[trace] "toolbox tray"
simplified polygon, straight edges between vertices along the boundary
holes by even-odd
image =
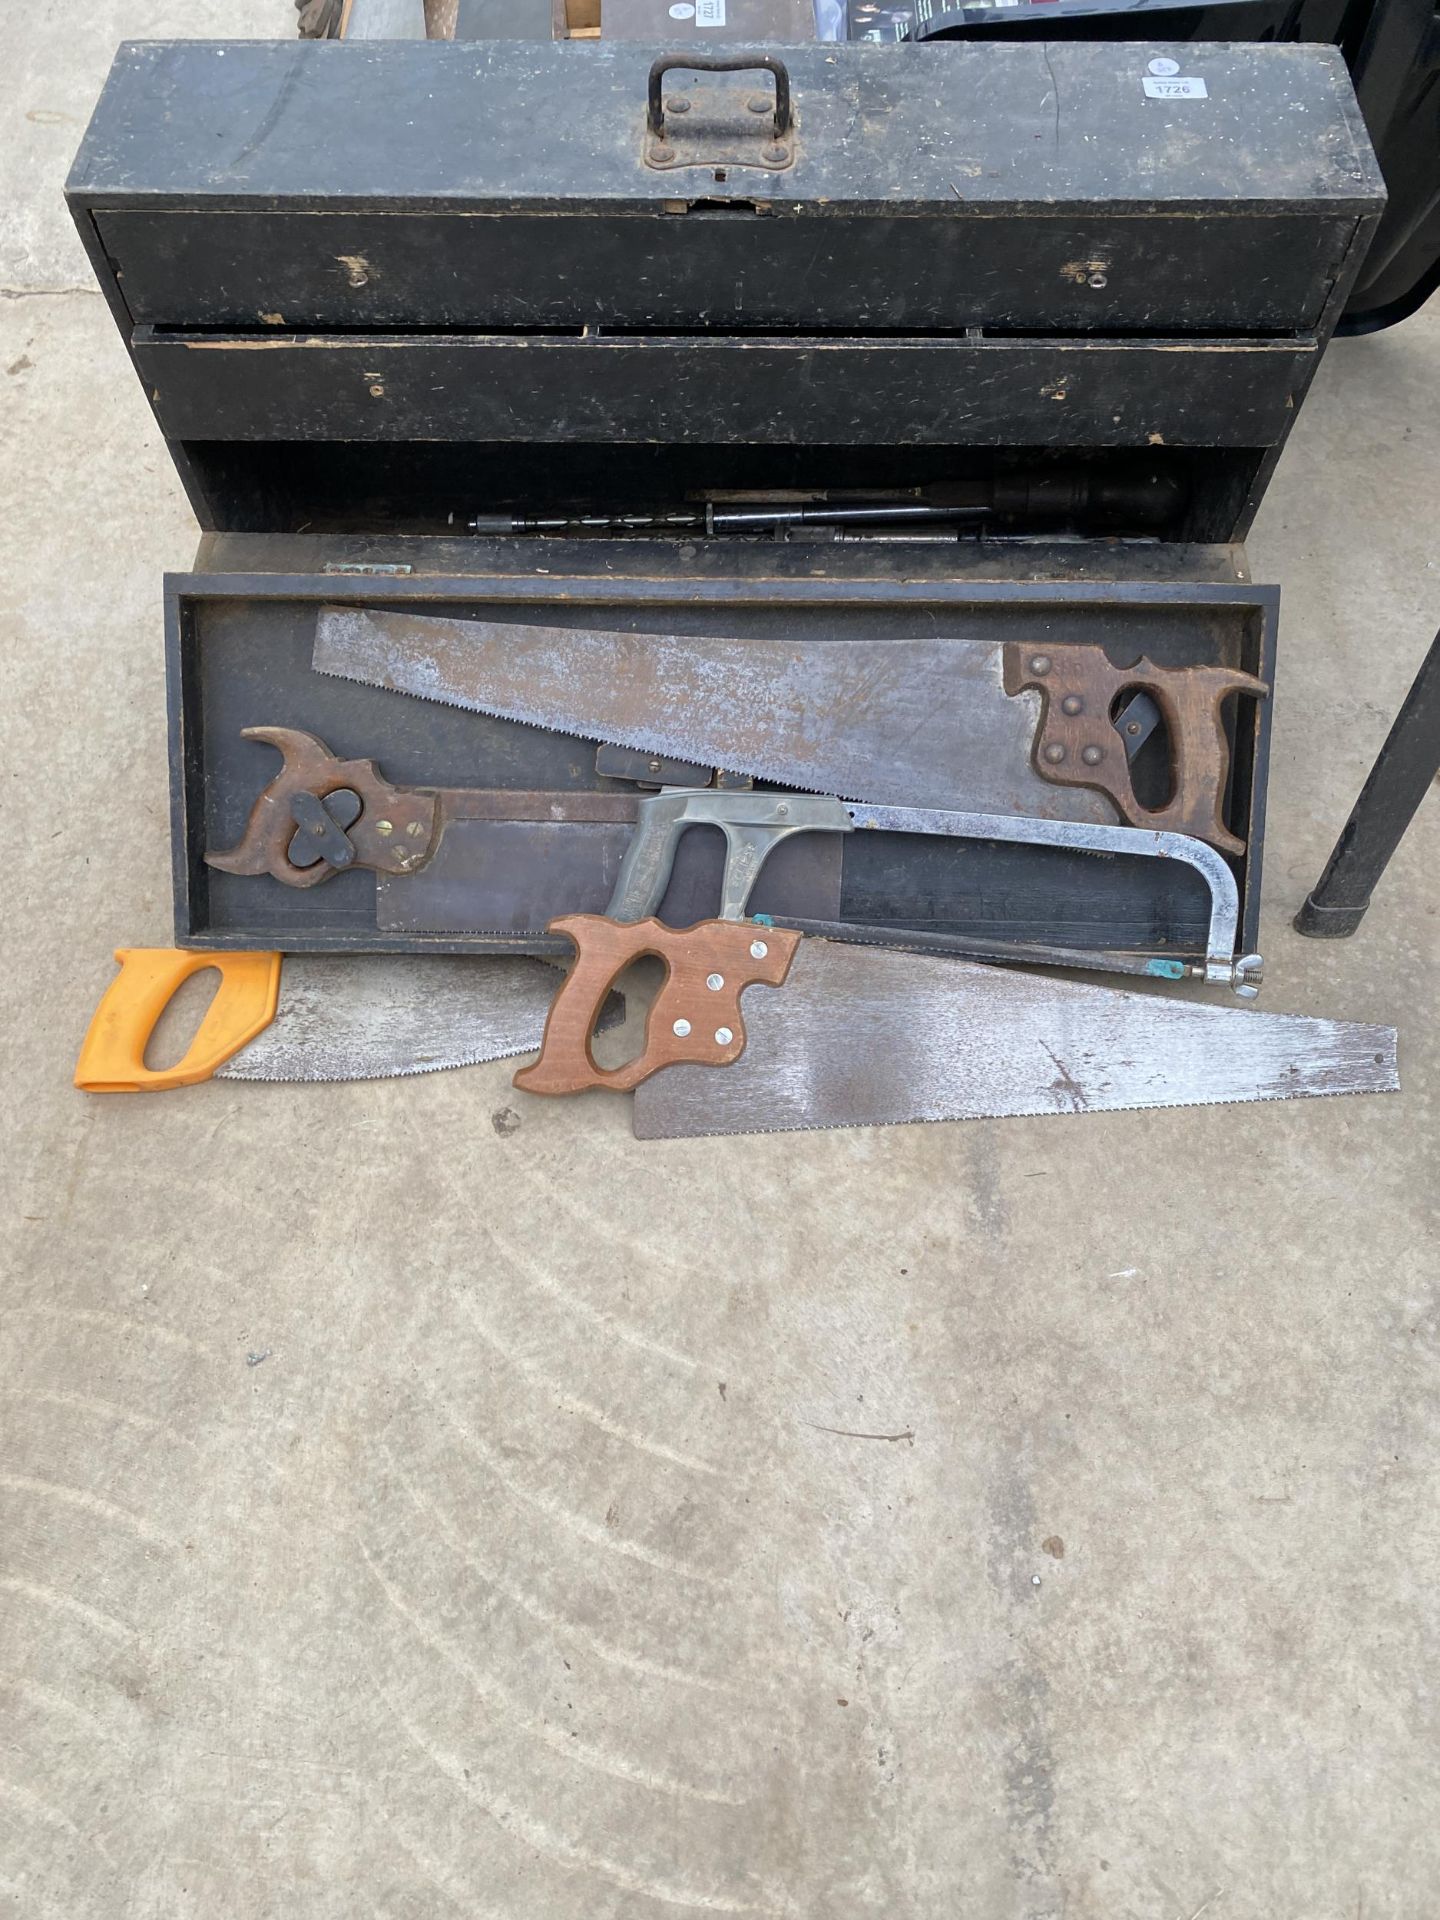
[[[412,952],[563,952],[569,945],[534,931],[508,934],[402,923],[427,871],[386,879],[352,868],[306,890],[206,867],[204,852],[239,842],[254,803],[279,766],[273,747],[240,738],[247,726],[287,726],[317,734],[338,757],[372,759],[395,785],[638,793],[639,787],[598,775],[592,742],[318,674],[310,665],[317,608],[336,603],[542,624],[724,635],[911,637],[939,634],[992,642],[1101,643],[1125,666],[1143,654],[1159,665],[1224,665],[1272,679],[1278,589],[1245,583],[1239,550],[1138,543],[802,543],[551,542],[225,535],[203,540],[195,571],[165,580],[177,942],[199,948]],[[805,836],[778,851],[751,908],[1020,943],[1037,941],[1203,957],[1209,894],[1196,872],[1172,862],[890,834]],[[1249,844],[1235,870],[1242,897],[1239,952],[1256,944],[1271,701],[1233,701],[1229,823]],[[687,834],[661,917],[682,925],[717,909],[720,836],[700,828]]]

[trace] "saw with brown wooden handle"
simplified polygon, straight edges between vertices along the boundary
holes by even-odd
[[[205,852],[205,864],[223,872],[251,876],[266,875],[292,888],[310,888],[351,867],[398,877],[416,874],[433,859],[448,822],[529,823],[624,830],[636,823],[639,796],[621,791],[547,791],[399,786],[387,780],[371,759],[341,759],[317,736],[295,728],[264,726],[244,729],[241,737],[273,746],[282,755],[282,766],[255,801],[240,841],[234,847]]]
[[[437,832],[437,795],[433,790],[395,787],[383,778],[372,760],[339,760],[317,736],[295,728],[262,726],[243,729],[242,737],[274,746],[282,757],[282,767],[256,800],[241,841],[234,848],[205,852],[206,864],[220,871],[244,875],[267,874],[293,888],[310,888],[350,865],[403,874],[419,867],[432,851]]]
[[[336,606],[319,612],[312,664],[321,672],[646,754],[748,774],[760,781],[872,804],[1147,827],[1190,833],[1233,854],[1244,847],[1223,816],[1231,753],[1221,712],[1227,700],[1266,695],[1265,681],[1225,666],[1116,666],[1100,645],[1079,642],[990,644],[953,636],[739,637],[567,628]],[[1137,791],[1128,750],[1147,729],[1159,705],[1170,750],[1168,781]],[[1115,719],[1127,690],[1132,704]]]
[[[740,1056],[745,1042],[737,995],[753,979],[783,982],[800,929],[744,918],[752,890],[773,850],[796,834],[877,830],[982,837],[1184,861],[1204,877],[1211,891],[1211,918],[1204,965],[1156,957],[1106,955],[1102,964],[1173,979],[1194,975],[1229,985],[1241,998],[1254,998],[1262,971],[1259,955],[1234,956],[1238,903],[1233,875],[1223,859],[1203,842],[1176,834],[920,810],[850,805],[827,797],[777,793],[721,794],[686,790],[656,794],[639,804],[639,822],[616,882],[608,915],[567,915],[551,922],[547,931],[572,940],[577,958],[547,1026],[540,1061],[514,1081],[525,1090],[559,1094],[601,1085],[627,1091],[666,1064],[727,1065]],[[647,953],[663,959],[668,973],[646,1031],[645,1047],[630,1067],[609,1072],[598,1067],[588,1047],[595,1009],[626,966]],[[695,825],[719,826],[727,844],[719,917],[677,932],[652,917],[665,891],[680,837]],[[1061,949],[1030,946],[1022,957],[1046,964],[1088,964],[1086,957]],[[711,1019],[700,982],[709,994],[724,995],[724,1012]],[[768,970],[783,944],[785,962],[776,980]],[[747,976],[747,962],[763,969]]]

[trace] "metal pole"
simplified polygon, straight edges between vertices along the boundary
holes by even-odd
[[[1371,895],[1440,767],[1440,638],[1437,634],[1358,798],[1321,877],[1293,922],[1297,932],[1315,938],[1346,938],[1357,930],[1369,906]]]

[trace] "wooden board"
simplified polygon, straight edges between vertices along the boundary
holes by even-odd
[[[1317,352],[1298,342],[958,339],[648,338],[517,336],[246,337],[141,329],[136,331],[133,354],[164,434],[177,440],[413,441],[682,444],[1133,447],[1149,445],[1263,448],[1281,440]]]

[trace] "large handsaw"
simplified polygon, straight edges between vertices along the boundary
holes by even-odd
[[[860,948],[819,939],[800,939],[782,986],[743,993],[747,1043],[732,1065],[672,1064],[641,1080],[634,1092],[633,1132],[647,1139],[1263,1101],[1399,1090],[1394,1028],[1188,1002],[932,956]]]
[[[319,612],[312,664],[321,672],[681,762],[737,771],[804,790],[872,803],[1138,826],[1197,837],[1230,854],[1245,851],[1222,817],[1230,760],[1224,705],[1233,695],[1263,696],[1268,686],[1255,676],[1219,666],[1167,668],[1143,660],[1118,668],[1098,645],[1018,640],[997,645],[946,637],[781,640],[560,628],[335,606]],[[1169,796],[1144,805],[1134,788],[1128,738],[1150,733],[1162,717],[1170,746]]]
[[[514,1076],[518,1089],[563,1096],[598,1089],[636,1093],[635,1128],[638,1137],[890,1124],[909,1121],[1192,1105],[1395,1089],[1395,1033],[1385,1028],[1150,998],[931,954],[853,946],[744,917],[747,891],[775,833],[800,830],[769,816],[725,827],[730,850],[720,918],[670,928],[650,915],[675,832],[694,796],[660,796],[649,833],[642,822],[607,915],[562,915],[550,927],[574,943],[576,958],[548,1015],[540,1058]],[[619,1067],[602,1067],[589,1046],[597,1015],[624,969],[644,955],[660,959],[666,972],[647,1013],[643,1045]],[[755,812],[804,803],[805,796],[753,795]]]

